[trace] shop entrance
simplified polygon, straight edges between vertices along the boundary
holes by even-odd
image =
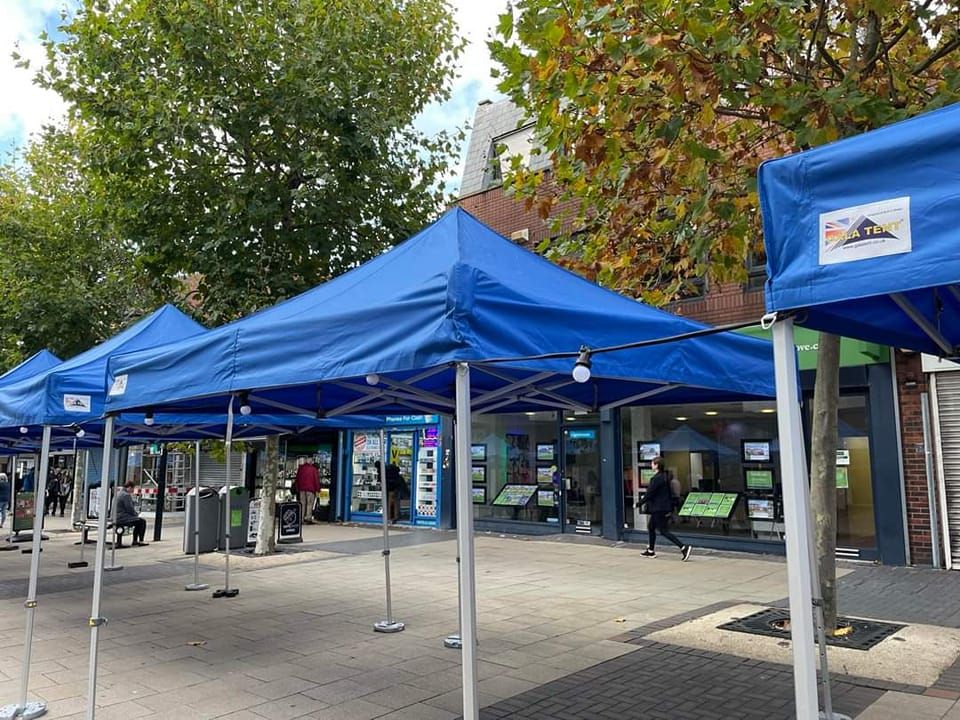
[[[598,426],[578,426],[565,428],[563,432],[562,504],[563,528],[565,532],[575,532],[585,534],[600,534],[602,511],[600,476],[600,453],[599,430]]]

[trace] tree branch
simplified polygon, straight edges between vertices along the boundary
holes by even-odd
[[[765,112],[736,108],[716,107],[715,114],[719,115],[736,117],[745,119],[766,121],[770,119]]]
[[[845,73],[843,68],[840,64],[828,51],[824,43],[818,43],[818,48],[820,55],[827,63],[830,68],[834,70],[840,80],[844,79]]]
[[[917,15],[912,15],[905,21],[903,25],[889,42],[882,43],[870,59],[866,63],[864,67],[864,74],[869,74],[882,56],[886,58],[890,50],[903,39],[912,26],[912,22],[918,20]],[[919,8],[920,11],[925,10],[932,4],[933,0],[926,0]]]
[[[911,74],[918,75],[923,72],[940,59],[960,48],[960,34],[943,45],[937,50],[931,54],[928,58],[911,70]]]

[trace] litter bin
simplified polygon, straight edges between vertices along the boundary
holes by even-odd
[[[247,530],[249,519],[250,494],[248,489],[242,486],[233,486],[230,491],[230,511],[231,515],[230,544],[230,550],[244,548],[247,542]],[[226,499],[225,488],[221,488],[219,492],[220,510],[218,525],[217,547],[221,550],[226,548],[225,535],[225,523]]]
[[[213,552],[217,547],[219,538],[222,531],[218,529],[218,521],[220,517],[219,505],[216,490],[212,488],[200,487],[199,526],[199,553]],[[194,524],[196,517],[195,503],[196,499],[196,487],[187,492],[184,536],[183,541],[184,553],[189,554],[194,553]]]

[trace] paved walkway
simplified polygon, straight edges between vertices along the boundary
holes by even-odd
[[[208,593],[185,593],[182,585],[192,579],[192,561],[180,554],[180,527],[166,529],[164,542],[117,552],[126,569],[109,577],[103,612],[110,622],[102,632],[98,718],[196,718],[354,720],[453,720],[460,715],[460,653],[442,647],[442,639],[457,627],[456,549],[452,532],[398,531],[392,557],[395,614],[408,628],[395,636],[372,633],[371,624],[384,616],[383,571],[379,528],[319,525],[305,528],[305,543],[268,558],[236,556],[231,566],[239,597],[215,601]],[[650,642],[631,630],[675,621],[677,614],[697,615],[720,603],[772,603],[786,593],[785,564],[757,556],[699,553],[687,564],[667,552],[652,562],[640,557],[637,548],[606,543],[481,535],[477,539],[480,640],[480,697],[485,718],[668,718],[676,720],[791,716],[792,690],[789,667]],[[49,703],[50,717],[77,720],[82,717],[87,674],[91,571],[67,571],[66,562],[77,558],[76,535],[59,532],[54,520],[44,549],[31,688],[32,695]],[[938,698],[838,677],[836,691],[838,708],[866,720],[893,718],[960,718],[951,689],[940,686]],[[31,556],[0,552],[0,704],[15,701],[23,643],[22,589]],[[223,584],[222,555],[206,555],[202,561],[202,580],[217,588]],[[917,582],[953,582],[953,575],[918,571]]]

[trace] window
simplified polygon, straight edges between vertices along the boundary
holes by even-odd
[[[747,260],[747,280],[744,286],[746,290],[759,290],[763,288],[767,277],[765,251],[761,248],[752,250],[748,255]]]

